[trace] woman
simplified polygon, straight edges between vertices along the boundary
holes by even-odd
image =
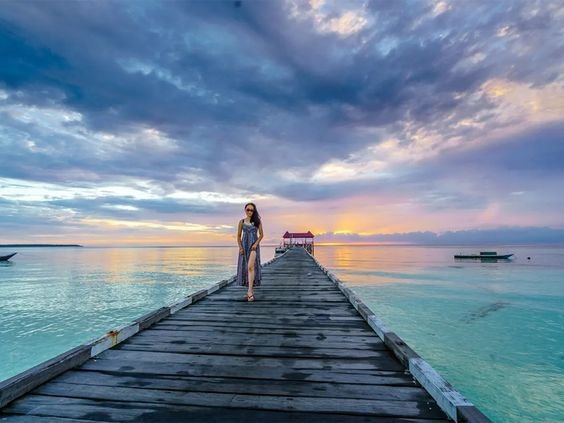
[[[260,249],[259,244],[263,237],[263,229],[259,213],[254,203],[247,203],[244,208],[246,216],[244,219],[240,220],[238,226],[237,239],[239,247],[239,251],[237,271],[237,284],[243,286],[247,286],[248,288],[246,299],[250,302],[254,301],[254,296],[253,287],[260,286],[261,280]],[[243,237],[241,239],[241,233],[243,233]]]

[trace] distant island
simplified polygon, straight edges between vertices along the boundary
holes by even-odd
[[[41,247],[83,247],[82,245],[74,244],[0,244],[0,248],[6,247],[13,248]]]

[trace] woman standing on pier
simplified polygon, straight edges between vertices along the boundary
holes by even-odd
[[[246,216],[244,219],[240,220],[238,225],[237,240],[239,247],[239,252],[237,270],[237,284],[243,286],[247,286],[248,288],[246,299],[250,302],[254,301],[254,296],[253,287],[260,286],[261,278],[260,247],[259,244],[263,237],[263,231],[261,219],[257,209],[254,203],[247,203],[244,208]],[[243,233],[243,237],[241,239],[241,233]]]

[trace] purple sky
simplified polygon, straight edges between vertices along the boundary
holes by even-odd
[[[353,1],[27,1],[4,0],[0,14],[0,242],[77,242],[85,244],[234,244],[236,225],[246,201],[254,201],[264,220],[266,242],[277,243],[284,231],[312,231],[321,242],[564,242],[564,4],[560,1],[503,0]]]

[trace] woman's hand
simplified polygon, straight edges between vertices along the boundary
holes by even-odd
[[[253,251],[256,251],[257,245],[255,244],[254,243],[251,247],[252,252]]]
[[[242,247],[240,247],[239,252],[240,255],[244,255],[244,248]]]

